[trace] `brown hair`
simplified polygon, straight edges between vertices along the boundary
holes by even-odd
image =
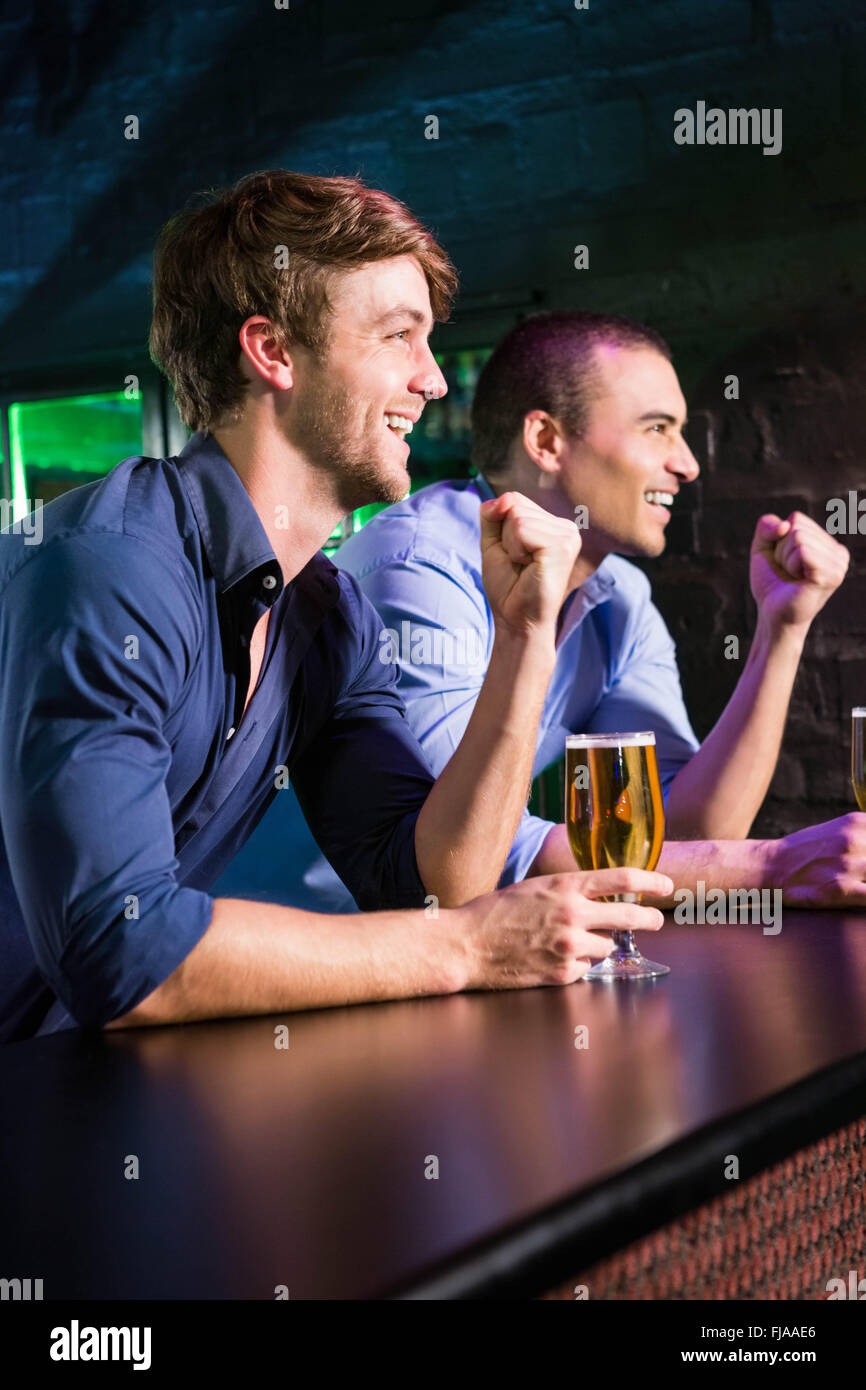
[[[457,285],[457,273],[446,254],[402,202],[353,178],[312,176],[281,169],[250,173],[231,187],[197,194],[161,228],[154,255],[153,314],[149,343],[151,358],[171,382],[181,419],[190,430],[208,432],[221,423],[236,422],[242,412],[248,383],[239,366],[239,329],[246,319],[259,313],[270,320],[284,348],[294,340],[322,357],[327,347],[329,306],[327,288],[330,273],[398,255],[415,255],[426,277],[435,321],[447,320]],[[276,268],[279,255],[287,268]]]
[[[630,348],[650,347],[671,361],[670,347],[654,330],[624,317],[580,311],[557,311],[531,315],[513,327],[499,343],[479,375],[472,406],[472,464],[486,476],[505,476],[510,447],[521,431],[526,413],[537,408],[555,417],[569,435],[578,439],[586,427],[590,405],[599,377],[593,349],[604,343]]]

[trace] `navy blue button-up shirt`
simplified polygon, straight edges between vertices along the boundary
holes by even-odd
[[[19,524],[0,533],[0,1040],[9,1041],[66,1026],[100,1026],[133,1008],[176,969],[210,924],[214,898],[208,891],[289,779],[317,841],[362,910],[423,906],[425,894],[414,854],[415,821],[435,779],[405,716],[394,667],[379,660],[381,621],[354,581],[318,552],[288,585],[243,482],[213,437],[196,433],[176,459],[127,458],[99,481],[72,490],[43,507],[41,540]],[[259,682],[247,710],[250,635],[268,608],[272,609]]]

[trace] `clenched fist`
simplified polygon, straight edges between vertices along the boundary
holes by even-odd
[[[750,575],[751,587],[760,614],[775,627],[807,627],[845,577],[850,557],[847,548],[828,534],[826,530],[801,512],[794,511],[785,521],[773,514],[764,515],[758,521],[751,549]]]
[[[556,621],[581,544],[580,532],[574,522],[554,516],[521,494],[509,491],[481,505],[482,578],[496,628],[520,637],[547,632],[554,636]]]

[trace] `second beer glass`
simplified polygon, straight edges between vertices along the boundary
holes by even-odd
[[[854,707],[852,711],[852,734],[851,747],[852,755],[851,774],[854,793],[860,811],[866,811],[866,744],[864,744],[864,728],[866,728],[866,707]]]

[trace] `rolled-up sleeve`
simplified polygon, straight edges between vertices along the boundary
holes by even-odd
[[[133,1008],[173,972],[208,929],[214,904],[210,894],[178,885],[172,816],[165,782],[172,756],[162,728],[198,651],[200,617],[182,575],[173,575],[159,551],[128,535],[109,531],[55,537],[25,559],[0,596],[0,820],[13,883],[40,971],[77,1023],[98,1027]]]
[[[388,640],[382,640],[383,622],[350,575],[342,574],[350,630],[356,635],[357,645],[352,668],[324,722],[296,760],[291,773],[292,786],[314,838],[362,911],[424,907],[426,890],[419,874],[415,853],[415,823],[435,779],[407,719]]]

